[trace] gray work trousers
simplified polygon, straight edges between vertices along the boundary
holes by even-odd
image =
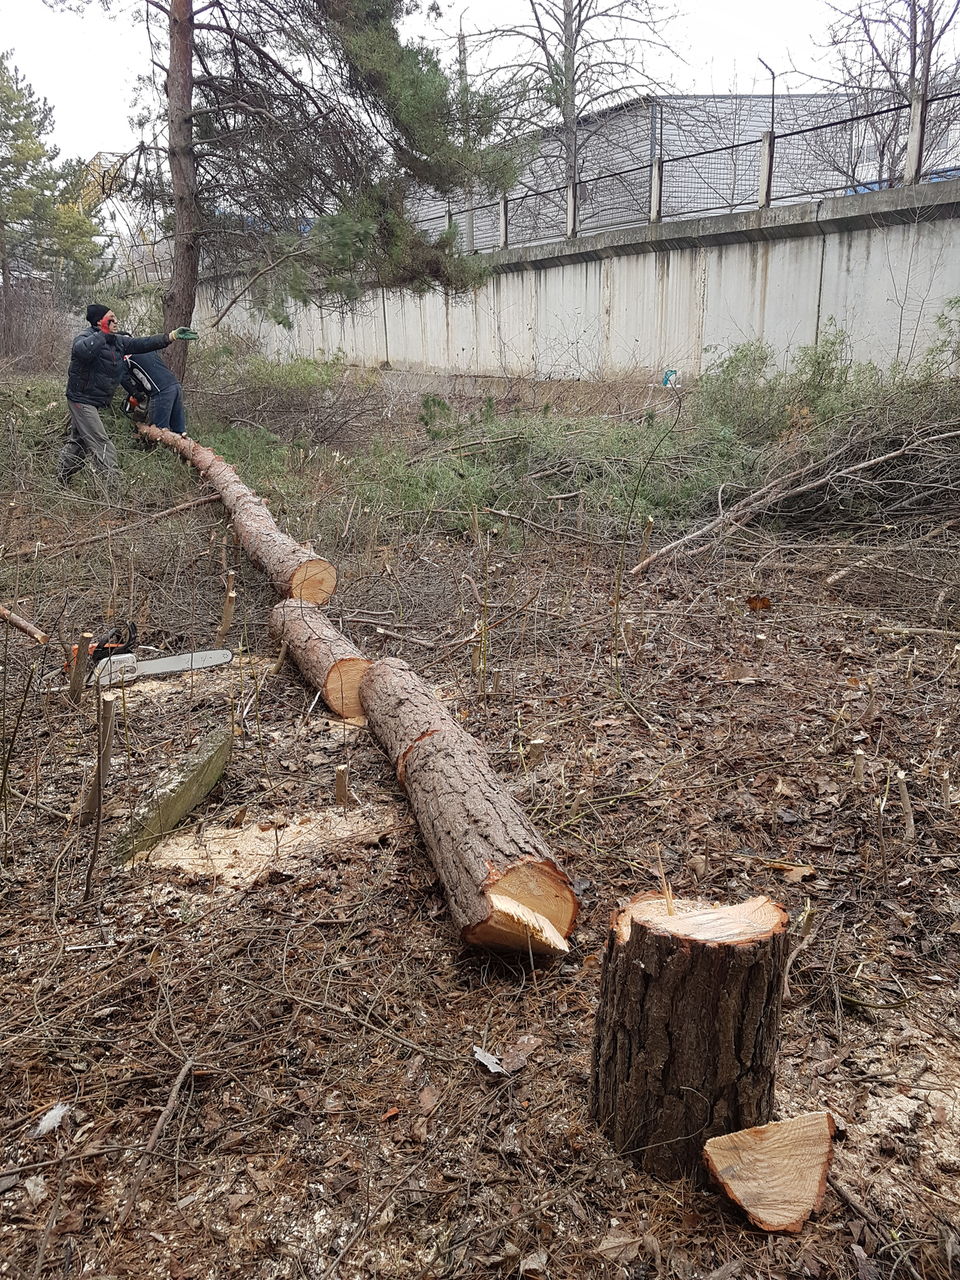
[[[58,479],[61,484],[67,484],[81,468],[88,455],[96,469],[112,479],[117,477],[119,471],[116,450],[106,433],[98,412],[94,406],[67,401],[70,417],[67,441],[60,454],[58,470]]]

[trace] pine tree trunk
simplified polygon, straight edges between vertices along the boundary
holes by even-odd
[[[276,605],[271,614],[270,629],[276,639],[287,646],[288,652],[312,687],[320,692],[326,704],[338,715],[349,718],[361,717],[364,713],[359,697],[359,685],[363,675],[371,663],[317,608],[309,608],[301,601],[287,600]]]
[[[332,564],[280,531],[262,499],[241,481],[232,467],[210,449],[188,438],[150,426],[140,426],[140,436],[167,445],[189,461],[216,490],[230,513],[243,550],[256,567],[268,576],[280,594],[316,604],[327,603],[336,586],[336,570]]]
[[[195,304],[199,272],[199,237],[201,220],[198,199],[196,161],[193,146],[193,85],[194,23],[193,0],[171,0],[169,14],[169,62],[167,77],[168,154],[174,210],[173,262],[170,286],[163,299],[163,318],[166,332],[191,324]],[[166,361],[178,379],[183,380],[186,366],[187,344],[177,342],[165,354]]]
[[[664,898],[650,894],[637,897],[614,917],[605,954],[595,1035],[591,1109],[594,1118],[619,1152],[631,1155],[649,1172],[664,1178],[699,1172],[704,1142],[712,1136],[767,1123],[772,1117],[784,965],[786,957],[786,913],[766,897],[724,908],[675,899],[671,915]]]
[[[407,794],[430,857],[445,888],[451,914],[466,943],[546,955],[563,954],[578,911],[572,885],[527,817],[494,776],[483,748],[458,725],[426,685],[401,660],[389,659],[372,664],[361,679],[360,698],[372,733],[384,747]]]

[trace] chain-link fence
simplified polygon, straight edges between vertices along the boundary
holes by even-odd
[[[836,121],[829,121],[776,136],[771,195],[773,203],[785,203],[831,195],[860,194],[901,184],[905,170],[910,118],[910,104],[900,104]]]
[[[910,155],[912,105],[902,102],[836,120],[825,120],[797,129],[677,156],[662,155],[659,203],[656,194],[656,164],[649,163],[580,180],[576,188],[573,236],[643,224],[650,221],[714,215],[761,207],[766,203],[769,177],[769,203],[785,204],[823,197],[861,194],[902,185],[915,162]],[[570,203],[566,186],[513,193],[505,200],[437,215],[435,205],[416,220],[426,232],[436,234],[453,222],[461,251],[479,251],[564,240],[570,236]],[[918,180],[933,182],[960,177],[960,92],[930,97],[922,121],[923,159]],[[769,175],[765,168],[765,156],[772,156]]]
[[[931,181],[940,181],[960,177],[960,92],[932,97],[928,102],[924,127],[924,148],[923,179]]]
[[[757,204],[760,139],[675,158],[663,158],[661,218],[700,216],[730,212]]]
[[[583,180],[578,184],[577,199],[577,225],[581,233],[645,223],[649,219],[652,165],[645,165],[630,170]]]

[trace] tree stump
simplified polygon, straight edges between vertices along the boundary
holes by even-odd
[[[372,733],[384,747],[407,794],[430,857],[445,888],[450,911],[465,943],[546,955],[564,954],[579,908],[571,884],[524,812],[494,777],[484,749],[458,725],[426,685],[399,659],[373,662],[362,678],[359,695]]]
[[[673,915],[664,897],[645,893],[613,916],[605,955],[595,1035],[591,1107],[593,1117],[618,1151],[633,1156],[646,1171],[665,1178],[698,1172],[705,1139],[766,1122],[771,1119],[787,937],[784,910],[763,896],[735,906],[719,907],[700,901],[672,899]]]
[[[278,528],[263,499],[242,482],[234,469],[212,450],[189,438],[151,426],[140,426],[139,434],[145,438],[165,444],[191,463],[216,490],[231,515],[242,548],[253,564],[266,574],[280,594],[315,604],[325,604],[331,597],[336,587],[336,570],[332,564],[285,534]]]
[[[287,600],[275,605],[270,618],[271,633],[287,647],[287,651],[312,687],[318,690],[326,703],[335,713],[346,718],[363,717],[363,710],[359,697],[360,680],[371,663],[326,617],[318,608],[308,606],[301,601]]]

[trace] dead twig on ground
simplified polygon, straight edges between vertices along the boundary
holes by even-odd
[[[151,1156],[176,1106],[181,1089],[189,1073],[193,1070],[194,1063],[191,1058],[183,1063],[170,1091],[167,1102],[153,1129],[145,1147],[135,1175],[117,1219],[117,1226],[123,1225],[136,1199],[147,1170]]]

